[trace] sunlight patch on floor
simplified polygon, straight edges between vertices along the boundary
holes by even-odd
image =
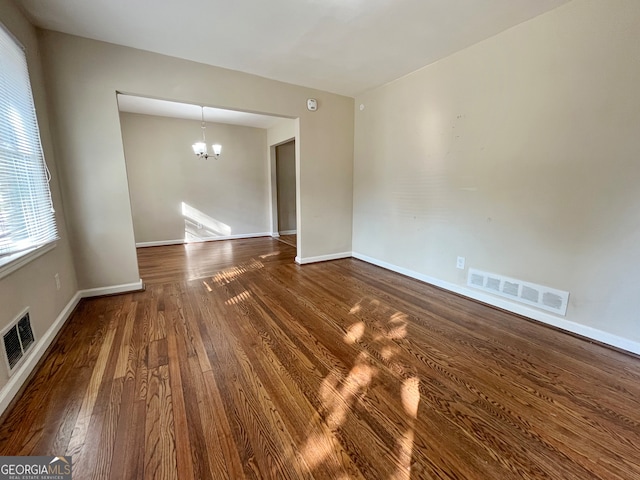
[[[345,378],[341,380],[334,374],[329,374],[323,381],[319,392],[324,406],[328,413],[326,419],[329,428],[334,429],[340,427],[344,422],[348,412],[357,398],[365,394],[369,386],[374,375],[377,371],[369,362],[369,355],[365,352],[361,352],[356,359],[354,365]]]
[[[345,343],[349,344],[353,344],[361,339],[363,335],[365,330],[365,326],[364,322],[359,322],[350,326],[347,332],[344,337]]]
[[[251,259],[250,261],[240,266],[227,268],[215,274],[212,278],[213,281],[220,286],[226,285],[230,283],[239,276],[251,271],[259,269],[264,268],[264,264],[256,259]]]
[[[371,408],[368,390],[378,374],[383,374],[377,367],[377,362],[383,363],[386,370],[393,375],[396,380],[391,384],[385,383],[384,389],[394,389],[398,415],[404,419],[395,434],[395,446],[391,455],[395,471],[388,478],[403,480],[411,480],[413,454],[415,447],[415,429],[420,401],[420,380],[402,360],[396,358],[401,351],[400,345],[409,335],[410,318],[407,314],[388,307],[385,302],[374,298],[364,298],[351,307],[349,313],[359,319],[347,326],[343,339],[344,343],[360,350],[353,362],[351,369],[345,374],[336,369],[328,374],[321,383],[319,393],[325,411],[324,420],[330,429],[334,431],[344,427],[357,404],[361,404],[365,408]],[[309,451],[305,456],[314,466],[320,457]],[[370,320],[373,313],[379,318],[386,318],[387,320]],[[304,449],[312,449],[307,441]],[[317,441],[318,437],[310,437]]]
[[[412,455],[414,446],[414,438],[415,434],[414,429],[418,414],[418,410],[420,399],[420,393],[419,388],[420,382],[418,377],[414,376],[404,380],[401,387],[401,398],[403,407],[409,419],[409,425],[406,431],[397,440],[396,444],[400,466],[391,478],[399,480],[409,480],[411,476]]]
[[[385,360],[390,361],[397,352],[399,348],[389,345],[385,345],[381,347],[380,352],[381,357]]]
[[[248,300],[251,296],[251,295],[248,291],[244,291],[239,294],[233,297],[226,301],[225,302],[226,305],[237,305],[244,301]]]
[[[387,333],[387,338],[393,340],[397,340],[405,338],[407,334],[407,315],[403,313],[399,312],[391,316],[389,321],[390,327]]]

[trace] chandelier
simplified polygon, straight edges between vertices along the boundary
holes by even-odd
[[[205,133],[206,127],[204,119],[204,105],[201,109],[202,116],[201,117],[202,141],[194,143],[192,146],[194,153],[200,158],[208,159],[210,157],[214,157],[218,158],[220,156],[222,148],[220,144],[212,144],[213,153],[210,155],[207,150],[206,140]]]

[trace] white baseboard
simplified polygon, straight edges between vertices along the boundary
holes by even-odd
[[[81,290],[78,293],[81,298],[85,298],[131,292],[141,290],[145,287],[141,278],[138,282],[131,283],[106,287],[103,287]]]
[[[153,247],[158,246],[177,245],[193,243],[197,243],[215,241],[249,238],[254,238],[272,236],[276,236],[270,232],[262,232],[258,233],[241,234],[224,236],[208,237],[203,237],[196,240],[188,241],[184,239],[144,242],[136,242],[136,248]]]
[[[267,237],[272,236],[271,232],[260,232],[258,233],[254,233],[231,235],[227,236],[205,237],[197,240],[189,241],[184,242],[186,243],[195,243],[204,242],[225,240],[240,239],[250,238]]]
[[[78,291],[66,305],[53,323],[41,338],[37,342],[33,349],[28,355],[26,360],[10,378],[0,391],[0,415],[2,414],[20,390],[54,339],[77,305],[81,297]]]
[[[319,256],[302,258],[298,256],[295,257],[295,262],[301,265],[326,261],[348,258],[352,257],[352,252],[340,252],[342,253],[331,254]]]
[[[287,230],[285,231],[279,231],[279,234],[282,235],[290,235],[297,234],[297,230]]]
[[[280,233],[276,232],[272,233],[271,232],[271,236],[274,238],[278,238],[280,237]]]
[[[621,349],[636,354],[640,354],[640,343],[603,331],[524,306],[513,303],[475,290],[438,279],[355,252],[353,252],[353,257],[358,259],[430,284],[464,296],[526,317],[581,336]]]
[[[147,242],[136,242],[136,248],[153,247],[158,246],[177,245],[184,244],[186,240],[182,239],[178,239],[174,240],[157,241]]]

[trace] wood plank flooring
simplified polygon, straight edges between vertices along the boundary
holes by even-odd
[[[295,234],[292,234],[288,235],[280,235],[277,239],[280,241],[293,247],[297,247],[297,235]]]
[[[147,287],[145,292],[82,300],[18,401],[1,421],[0,455],[73,455],[75,479],[396,479],[465,478],[640,479],[640,360],[352,259],[301,266],[292,263],[295,249],[269,238],[140,249],[140,270]]]

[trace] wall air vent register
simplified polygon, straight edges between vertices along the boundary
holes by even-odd
[[[26,309],[2,332],[5,360],[9,370],[9,374],[13,373],[17,366],[21,364],[27,353],[35,343],[34,335],[31,326],[28,309]]]
[[[467,283],[468,286],[510,299],[517,302],[536,307],[565,317],[568,304],[569,292],[559,290],[544,286],[474,269],[469,269]]]

